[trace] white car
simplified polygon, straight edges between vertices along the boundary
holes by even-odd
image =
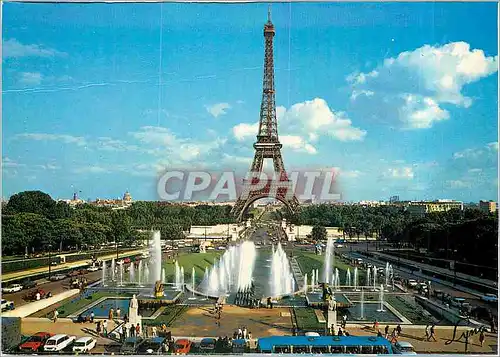
[[[23,289],[23,286],[19,284],[13,284],[13,285],[3,288],[2,291],[4,293],[12,293],[20,291]]]
[[[90,272],[94,272],[99,270],[99,267],[97,266],[92,266],[88,268],[87,271]]]
[[[80,338],[74,342],[73,347],[73,352],[80,352],[84,353],[88,352],[96,346],[96,339],[89,337],[82,337]]]
[[[55,352],[63,350],[65,348],[75,341],[76,337],[74,336],[69,336],[65,334],[58,334],[54,336],[49,338],[46,342],[44,346],[44,351],[51,351]]]
[[[411,287],[416,287],[418,284],[416,280],[411,279],[409,280],[408,281],[408,285]]]
[[[1,302],[1,311],[8,310],[13,310],[14,308],[14,302],[6,300],[7,299],[2,299]]]
[[[406,341],[399,341],[394,344],[395,353],[396,352],[397,354],[408,355],[417,355],[417,354],[414,350],[414,348],[411,343],[410,343]]]

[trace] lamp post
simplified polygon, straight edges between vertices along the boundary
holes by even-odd
[[[48,271],[49,277],[50,279],[51,273],[51,251],[52,245],[50,244],[48,244],[49,254]]]

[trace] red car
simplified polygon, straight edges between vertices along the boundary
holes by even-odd
[[[49,338],[55,335],[52,334],[47,332],[38,332],[30,337],[30,338],[19,346],[19,351],[22,352],[28,353],[40,351],[43,346],[48,338]]]
[[[186,339],[180,339],[175,342],[174,351],[177,354],[187,354],[189,353],[191,349],[192,343],[190,340]]]

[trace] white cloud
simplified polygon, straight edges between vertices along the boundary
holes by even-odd
[[[8,157],[4,157],[2,161],[2,167],[5,168],[13,168],[24,167],[27,165],[19,163],[14,160],[13,160]]]
[[[457,152],[453,154],[453,159],[477,159],[486,156],[491,156],[494,152],[494,156],[496,156],[496,152],[498,152],[498,142],[492,142],[487,144],[483,147],[477,148],[469,148],[462,151]]]
[[[17,138],[22,138],[29,139],[37,141],[61,141],[67,144],[75,144],[79,146],[83,146],[87,145],[87,141],[82,137],[75,136],[62,134],[58,134],[36,133],[24,133],[16,135]]]
[[[432,126],[434,122],[449,119],[449,113],[439,107],[435,100],[429,97],[425,97],[409,94],[403,95],[405,103],[400,109],[400,117],[403,122],[404,127],[410,129],[420,129],[433,127]]]
[[[488,143],[487,146],[490,150],[494,151],[498,151],[499,147],[499,143],[497,142],[490,142],[492,143]]]
[[[354,101],[360,96],[363,95],[369,97],[373,96],[375,94],[373,91],[369,90],[353,90],[350,98],[353,102]]]
[[[316,154],[317,152],[316,148],[310,144],[305,141],[304,140],[304,139],[299,136],[287,135],[283,135],[279,138],[282,145],[283,143],[283,148],[290,148],[294,150],[294,151],[305,152],[309,154]]]
[[[42,81],[42,74],[38,72],[23,72],[21,73],[20,74],[19,81],[21,84],[32,85],[39,85]]]
[[[32,44],[26,45],[21,43],[15,39],[8,39],[3,41],[2,52],[3,58],[33,57],[45,57],[64,56],[68,55],[66,53],[58,51],[54,49],[44,47],[36,44]]]
[[[353,88],[351,98],[359,99],[361,93],[371,92],[370,96],[363,96],[363,102],[358,104],[364,109],[377,112],[377,116],[381,119],[388,117],[397,117],[403,126],[407,128],[419,129],[430,128],[437,122],[448,119],[450,114],[440,106],[445,103],[468,108],[472,103],[472,99],[463,95],[462,91],[465,85],[475,82],[496,72],[498,65],[498,56],[487,56],[481,49],[471,49],[469,44],[465,42],[454,42],[439,46],[425,45],[412,51],[402,52],[397,57],[387,59],[373,71],[366,73],[357,73],[350,75],[347,79]],[[366,105],[368,99],[374,105]]]
[[[399,168],[388,168],[383,174],[383,176],[387,178],[404,179],[413,179],[414,177],[414,172],[412,168],[413,167],[401,167]]]
[[[227,113],[227,110],[231,108],[230,104],[228,103],[218,103],[213,105],[207,106],[205,106],[206,110],[215,118],[216,118]]]
[[[358,170],[347,170],[345,171],[341,170],[339,174],[339,177],[356,178],[364,174],[362,172]]]
[[[241,123],[233,127],[233,134],[235,138],[239,141],[242,141],[248,138],[257,136],[259,128],[259,122],[255,122],[257,123],[251,124]]]
[[[472,185],[468,182],[461,180],[449,180],[446,182],[449,187],[453,189],[470,188],[471,186]]]
[[[99,166],[93,165],[95,166],[83,166],[73,169],[73,172],[79,174],[89,173],[92,174],[104,174],[111,173],[112,170]]]
[[[471,168],[473,169],[469,169],[468,172],[469,173],[479,173],[483,171],[482,169],[478,168]]]
[[[37,165],[35,166],[44,170],[58,170],[62,168],[60,166],[49,163],[47,164]]]
[[[232,164],[243,165],[247,166],[251,164],[253,160],[253,157],[235,156],[224,153],[223,155],[223,159],[222,161],[226,164]]]
[[[97,147],[99,150],[110,151],[138,151],[141,149],[136,145],[131,145],[122,140],[119,140],[108,137],[99,137],[97,140]]]
[[[278,122],[280,123],[280,131],[301,135],[327,135],[340,141],[356,141],[363,140],[367,132],[353,126],[351,121],[344,112],[335,112],[331,110],[325,100],[318,98],[313,99],[313,100],[295,104],[287,110],[283,107],[277,107]]]

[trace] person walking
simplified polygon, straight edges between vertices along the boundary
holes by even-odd
[[[376,319],[373,324],[373,328],[374,330],[378,330],[379,324],[379,323]]]
[[[113,321],[114,315],[114,309],[112,308],[110,308],[108,316],[110,321]]]
[[[399,337],[401,335],[402,329],[399,323],[396,328],[397,336]]]
[[[102,324],[103,324],[103,333],[104,337],[107,337],[107,326],[108,328],[107,320],[104,320]]]
[[[136,328],[136,335],[138,338],[141,334],[141,331],[139,323],[137,323]]]
[[[55,311],[54,309],[53,318],[53,322],[56,323],[58,318],[59,312],[58,314],[57,308]]]
[[[157,337],[157,330],[156,326],[153,326],[152,329],[152,335],[153,337]]]
[[[428,341],[429,341],[430,335],[429,330],[429,326],[428,324],[425,328],[425,340]]]
[[[119,307],[116,309],[116,319],[118,320],[120,319],[121,311]]]
[[[99,337],[101,333],[101,323],[99,320],[96,324],[96,332]]]
[[[384,335],[385,339],[388,339],[389,335],[389,325],[386,325],[384,332],[386,334]]]
[[[430,329],[430,332],[429,341],[431,338],[435,341],[433,342],[437,342],[437,341],[435,337],[435,325],[432,325]]]
[[[91,311],[90,318],[90,322],[93,323],[94,321],[95,316],[93,311]]]
[[[482,348],[483,346],[483,345],[485,338],[484,331],[485,330],[481,329],[479,337],[479,341]]]
[[[130,332],[130,337],[135,337],[136,332],[136,328],[132,323],[129,330]]]

